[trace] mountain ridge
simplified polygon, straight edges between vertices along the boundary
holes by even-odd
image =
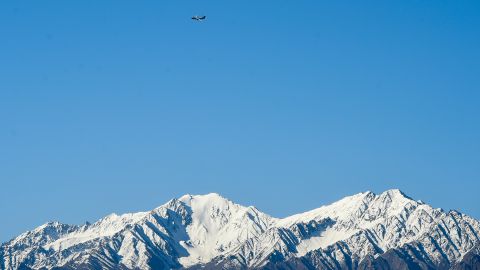
[[[282,218],[276,218],[262,212],[253,206],[241,206],[215,193],[200,195],[186,195],[173,199],[150,211],[118,215],[111,214],[91,224],[71,225],[54,222],[49,222],[0,245],[0,269],[178,269],[182,268],[201,269],[414,269],[464,269],[458,267],[479,267],[480,241],[480,221],[454,210],[447,212],[411,198],[398,189],[392,189],[379,194],[368,191],[349,196],[330,204],[312,210]]]

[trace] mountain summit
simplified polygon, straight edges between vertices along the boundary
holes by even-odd
[[[0,269],[205,269],[480,269],[480,221],[455,211],[446,212],[410,198],[398,190],[389,190],[380,194],[365,192],[344,198],[332,204],[281,219],[270,216],[251,206],[247,207],[237,204],[214,193],[203,195],[184,195],[150,211],[119,215],[111,214],[94,223],[79,226],[51,222],[24,233],[0,246]]]

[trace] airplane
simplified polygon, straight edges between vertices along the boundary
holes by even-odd
[[[206,16],[198,16],[196,15],[194,16],[190,19],[198,21],[202,21],[206,19]]]

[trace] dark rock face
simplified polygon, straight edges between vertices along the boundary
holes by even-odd
[[[471,251],[464,255],[463,259],[455,264],[452,268],[452,270],[480,270],[480,248],[477,247],[477,248]]]
[[[452,264],[446,260],[433,261],[419,252],[418,247],[407,245],[404,247],[390,250],[377,257],[368,256],[359,263],[354,257],[350,256],[346,257],[340,261],[332,261],[328,259],[328,255],[319,251],[315,251],[300,258],[296,258],[280,263],[269,263],[260,269],[276,270],[291,269],[306,269],[311,270],[315,269],[336,270],[480,270],[480,253],[478,247],[465,254],[461,260]]]

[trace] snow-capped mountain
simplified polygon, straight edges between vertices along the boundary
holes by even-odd
[[[94,223],[78,226],[51,222],[25,233],[0,246],[0,269],[197,269],[480,269],[480,221],[455,211],[446,212],[410,198],[398,190],[390,190],[378,195],[368,192],[347,197],[330,205],[282,219],[272,217],[253,207],[245,207],[234,203],[214,193],[205,195],[186,195],[168,202],[152,211],[120,215],[112,214]]]

